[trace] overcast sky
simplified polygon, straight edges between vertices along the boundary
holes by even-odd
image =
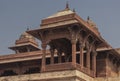
[[[16,39],[18,39],[22,32],[23,34],[24,30],[25,32],[28,26],[30,29],[34,29],[39,28],[40,23],[42,19],[55,13],[58,11],[63,10],[65,7],[67,1],[69,1],[70,7],[71,9],[75,8],[77,14],[81,17],[86,20],[87,16],[91,16],[89,17],[96,23],[98,28],[101,33],[102,37],[111,45],[115,48],[116,48],[120,47],[120,0],[0,0],[0,53],[1,55],[6,54],[8,54],[15,53],[8,49],[8,47],[13,46]]]

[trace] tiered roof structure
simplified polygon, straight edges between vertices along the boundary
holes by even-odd
[[[27,52],[40,50],[38,46],[38,44],[33,36],[32,36],[26,32],[24,32],[24,34],[23,32],[18,40],[16,40],[15,45],[16,46],[8,47],[13,50],[17,53],[22,53]]]

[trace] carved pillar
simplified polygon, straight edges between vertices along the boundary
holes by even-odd
[[[97,52],[95,50],[92,55],[92,69],[94,72],[96,76],[96,60]]]
[[[75,67],[76,63],[76,40],[74,39],[71,40],[72,46],[72,63]]]
[[[58,56],[58,63],[61,63],[62,61],[62,53],[59,53]]]
[[[20,62],[18,63],[16,63],[16,67],[15,72],[20,75],[23,74],[23,70],[22,63]]]
[[[45,55],[46,57],[46,48],[47,44],[42,44],[42,55],[43,53],[42,58],[42,65],[41,70],[42,72],[45,71],[46,60]]]
[[[51,55],[51,64],[54,64],[54,52],[55,50],[54,49],[50,49]]]
[[[84,47],[82,43],[80,45],[80,64],[82,69],[84,65],[84,56],[83,51]]]
[[[90,65],[91,62],[90,57],[90,55],[93,45],[91,43],[90,45],[88,41],[86,41],[85,45],[86,43],[86,50],[87,48],[86,53],[86,67],[90,70],[91,63]]]
[[[71,33],[71,38],[72,50],[72,64],[75,68],[76,66],[76,44],[77,34],[76,30],[75,30],[71,27],[69,27],[70,35]]]
[[[86,60],[87,60],[86,63],[87,68],[90,69],[90,50],[87,50],[87,54],[86,57],[87,55]]]

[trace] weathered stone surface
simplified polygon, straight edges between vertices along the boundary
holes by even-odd
[[[109,78],[105,77],[107,78],[95,78],[94,81],[120,81],[120,77],[107,77]]]
[[[29,81],[27,80],[33,81],[37,81],[35,80],[40,81],[49,81],[47,80],[51,81],[49,80],[54,81],[82,81],[80,80],[85,81],[93,81],[93,78],[92,78],[85,74],[77,70],[65,70],[67,71],[62,71],[50,72],[40,73],[34,74],[24,75],[12,76],[4,77],[0,77],[0,81]]]

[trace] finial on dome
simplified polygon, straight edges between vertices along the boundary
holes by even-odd
[[[74,7],[73,12],[76,12]]]
[[[87,23],[92,27],[96,28],[96,24],[91,20],[89,16],[87,18]]]
[[[88,15],[87,20],[90,20],[90,17]]]
[[[27,31],[29,31],[29,28],[27,26]]]
[[[69,9],[69,4],[67,0],[66,5],[66,9]]]

